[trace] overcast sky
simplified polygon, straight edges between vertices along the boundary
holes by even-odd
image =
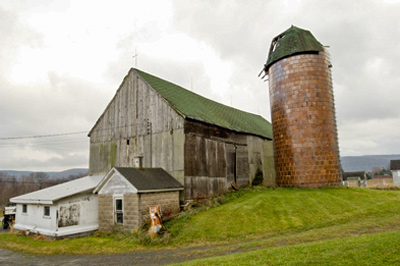
[[[270,43],[274,37],[293,25],[310,30],[321,43],[328,46],[331,55],[340,150],[341,156],[381,154],[400,154],[400,18],[400,0],[320,1],[315,0],[203,1],[43,1],[1,0],[0,8],[0,170],[56,171],[79,167],[88,167],[89,141],[87,134],[112,98],[129,69],[137,64],[138,68],[175,83],[211,99],[233,107],[261,115],[270,121],[269,86],[257,77],[266,60]]]

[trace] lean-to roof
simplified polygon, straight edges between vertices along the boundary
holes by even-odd
[[[14,203],[31,204],[43,204],[50,205],[57,201],[67,197],[82,193],[88,191],[92,191],[99,183],[103,177],[103,175],[99,175],[95,176],[88,176],[80,178],[60,184],[43,189],[16,197],[10,199],[10,201]]]

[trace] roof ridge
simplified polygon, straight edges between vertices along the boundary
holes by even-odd
[[[170,81],[165,80],[156,76],[136,68],[130,68],[138,74],[172,106],[178,112],[187,118],[211,124],[232,130],[249,134],[261,136],[267,138],[272,139],[272,128],[270,123],[260,115],[241,110],[215,101],[200,95]]]
[[[149,73],[144,71],[137,68],[132,68],[134,67],[130,68],[136,71],[140,73],[139,74],[143,73],[147,75],[153,76],[153,77],[161,80],[170,84],[178,87],[188,92],[204,99],[207,101],[212,102],[216,104],[220,105],[224,107],[233,109],[234,110],[250,114],[251,115],[259,116],[262,117],[261,115],[257,114],[237,108],[221,103],[206,97],[187,89],[182,86],[175,83],[171,81],[161,78]]]

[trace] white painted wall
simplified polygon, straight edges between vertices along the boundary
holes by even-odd
[[[14,228],[20,230],[30,230],[35,232],[39,230],[41,234],[50,235],[54,235],[57,228],[56,223],[56,216],[57,206],[55,205],[27,204],[27,214],[22,213],[22,204],[17,204],[16,221]],[[50,206],[50,216],[45,218],[44,214],[44,206]]]
[[[27,214],[22,213],[22,204],[17,204],[16,223],[14,228],[20,230],[29,230],[33,232],[55,237],[60,236],[64,236],[93,231],[98,229],[98,196],[91,193],[91,192],[75,195],[61,200],[51,205],[27,204]],[[58,218],[61,218],[60,211],[61,213],[62,208],[67,209],[67,212],[64,211],[64,218],[66,217],[75,221],[75,224],[69,225],[59,226],[59,222],[57,218],[57,211],[58,213]],[[44,217],[44,206],[50,206],[50,217]],[[71,214],[71,209],[75,210]]]
[[[94,194],[90,193],[86,193],[84,194],[76,195],[59,201],[58,204],[59,217],[61,217],[60,212],[62,207],[68,207],[76,205],[79,206],[80,211],[79,212],[79,220],[78,225],[97,224],[98,226],[98,196]]]
[[[393,180],[395,186],[400,186],[400,170],[392,170]]]

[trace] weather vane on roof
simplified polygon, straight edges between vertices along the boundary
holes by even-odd
[[[135,51],[135,55],[134,55],[131,57],[135,59],[135,66],[137,69],[137,60],[138,56],[136,48]]]

